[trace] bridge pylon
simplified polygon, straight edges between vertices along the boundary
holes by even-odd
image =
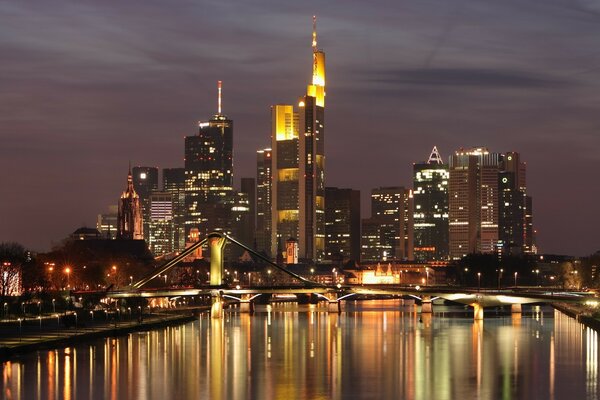
[[[226,237],[217,232],[214,232],[208,235],[208,240],[210,251],[210,286],[219,286],[223,284],[223,273],[224,249],[227,242]]]
[[[422,300],[421,309],[421,314],[431,314],[433,313],[433,309],[431,296],[426,295],[422,297],[421,302]]]

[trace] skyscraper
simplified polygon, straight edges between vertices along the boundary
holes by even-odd
[[[256,220],[256,182],[255,178],[241,178],[241,189],[240,193],[243,193],[247,199],[247,205],[248,211],[246,215],[245,220],[240,227],[238,239],[249,246],[254,247],[255,242]]]
[[[412,190],[401,187],[382,187],[371,190],[371,218],[363,221],[362,246],[363,261],[371,261],[391,259],[410,260],[414,259],[413,250],[414,242],[413,238],[414,208]],[[379,242],[375,244],[375,235],[379,235]],[[375,246],[378,250],[369,247]]]
[[[460,149],[450,158],[449,201],[449,228],[450,258],[457,259],[474,252],[488,253],[495,252],[519,253],[527,250],[527,237],[528,223],[531,219],[527,211],[528,202],[526,192],[525,163],[521,162],[519,154],[514,152],[503,153],[491,153],[485,148],[473,148],[468,150]]]
[[[148,227],[149,225],[148,244],[150,251],[156,256],[160,256],[174,251],[174,225],[173,200],[171,192],[161,192],[155,191],[150,194],[149,203],[150,209]]]
[[[127,183],[127,187],[120,197],[118,212],[118,224],[117,239],[128,239],[143,240],[143,219],[141,211],[140,199],[134,188],[131,168],[128,173]]]
[[[448,165],[443,163],[442,159],[435,145],[427,162],[413,164],[414,225],[414,255],[416,260],[421,262],[437,260],[448,260],[448,246],[449,235],[448,216],[448,186],[449,174]]]
[[[184,249],[186,240],[185,225],[185,217],[186,213],[185,208],[185,168],[165,168],[163,171],[163,190],[170,193],[172,197],[173,209],[173,251],[180,251]]]
[[[265,253],[269,257],[274,254],[275,244],[272,240],[272,212],[271,208],[272,198],[272,152],[270,148],[257,151],[256,210],[256,231],[255,235],[256,239],[257,250]]]
[[[199,122],[199,131],[197,135],[185,137],[185,179],[186,235],[192,227],[199,229],[201,238],[212,230],[220,227],[222,223],[217,223],[215,218],[224,204],[225,198],[232,195],[233,189],[233,121],[227,118],[221,111],[221,81],[218,81],[218,111],[212,118],[205,122]],[[220,221],[226,216],[219,216]],[[214,218],[207,218],[210,214]]]
[[[360,260],[360,252],[361,236],[360,225],[361,221],[360,214],[360,191],[351,189],[344,189],[332,187],[327,187],[325,191],[326,206],[325,213],[325,259],[332,261],[342,261],[345,259]]]
[[[316,18],[313,17],[312,49],[313,53],[312,81],[307,87],[307,92],[298,102],[299,112],[295,111],[292,105],[276,105],[271,107],[272,125],[273,190],[272,205],[272,246],[277,246],[281,239],[298,238],[300,259],[320,260],[324,257],[325,234],[325,185],[324,127],[325,87],[325,53],[317,47]]]
[[[139,195],[142,212],[143,220],[144,240],[148,241],[150,215],[149,204],[149,198],[152,191],[158,190],[158,168],[145,166],[134,166],[132,170],[133,186],[136,192]]]

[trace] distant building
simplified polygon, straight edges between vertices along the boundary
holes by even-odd
[[[272,152],[270,148],[257,151],[256,196],[256,230],[255,234],[257,251],[263,252],[270,257],[274,254],[275,246],[271,233],[272,231],[272,212],[271,208],[272,190]]]
[[[118,205],[109,205],[107,213],[98,214],[96,228],[100,233],[103,239],[116,239],[117,235],[118,225]]]
[[[526,193],[526,166],[520,159],[519,154],[514,152],[502,153],[491,153],[485,148],[459,149],[450,157],[449,174],[449,237],[450,257],[456,260],[470,253],[490,253],[494,252],[512,254],[532,251],[532,223],[531,202]]]
[[[241,178],[241,190],[240,192],[246,195],[248,203],[248,212],[246,222],[240,227],[238,240],[242,241],[245,244],[253,248],[255,247],[256,217],[256,180],[253,178]]]
[[[81,227],[72,233],[69,238],[72,240],[95,240],[102,239],[102,235],[101,235],[100,231],[94,228],[85,227]]]
[[[140,199],[133,186],[133,180],[131,170],[129,170],[127,182],[127,187],[120,197],[118,213],[118,222],[117,239],[126,239],[143,240],[143,219],[141,209]]]
[[[148,245],[151,251],[155,256],[159,256],[174,252],[174,228],[173,197],[170,192],[161,192],[155,191],[150,194],[149,201],[149,206],[150,210],[149,217],[149,222]]]
[[[140,199],[143,221],[144,239],[148,242],[148,235],[149,231],[148,226],[150,219],[149,200],[151,192],[158,190],[158,167],[138,166],[134,166],[132,170],[133,186]]]
[[[351,259],[356,261],[360,260],[361,229],[360,206],[360,191],[351,189],[343,189],[332,187],[327,187],[325,191],[325,233],[326,237],[325,246],[325,259],[327,260],[340,262],[346,259]]]
[[[381,253],[381,257],[389,259],[408,260],[413,260],[413,255],[414,237],[413,228],[414,208],[412,190],[401,187],[381,187],[372,190],[371,197],[371,218],[380,224],[381,241],[379,246],[385,254]]]
[[[182,251],[185,247],[186,238],[185,223],[185,217],[186,213],[185,204],[185,168],[165,168],[163,171],[163,191],[170,193],[172,197],[173,211],[173,251]]]
[[[448,165],[443,163],[442,159],[436,147],[434,147],[427,162],[413,164],[414,227],[414,259],[421,262],[436,260],[440,261],[447,260],[449,255],[449,229],[448,220],[449,216],[448,203],[448,188],[449,174]]]

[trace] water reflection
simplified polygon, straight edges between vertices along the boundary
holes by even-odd
[[[596,398],[598,394],[598,334],[572,319],[548,308],[535,309],[519,315],[490,318],[475,322],[460,308],[438,308],[444,314],[418,315],[414,307],[404,308],[394,301],[351,302],[341,315],[327,313],[313,306],[275,305],[257,310],[256,315],[228,314],[221,320],[213,320],[205,316],[187,325],[103,340],[81,346],[27,355],[2,365],[2,398],[31,398],[52,399],[99,398],[120,399],[125,398],[160,399],[169,398],[254,399],[363,398],[453,399],[459,398],[504,399],[531,398],[555,399],[566,398]]]

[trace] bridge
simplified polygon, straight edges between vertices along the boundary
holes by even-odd
[[[522,304],[546,302],[584,302],[597,300],[593,294],[581,292],[551,291],[536,289],[521,289],[487,290],[464,288],[394,285],[363,285],[343,284],[327,285],[307,279],[273,262],[266,257],[228,235],[222,232],[213,232],[204,239],[195,243],[145,277],[121,290],[111,290],[107,292],[107,297],[115,299],[210,295],[212,300],[211,313],[212,318],[222,318],[224,301],[233,300],[240,303],[240,312],[252,312],[255,299],[264,294],[302,294],[315,295],[328,303],[328,312],[341,312],[341,301],[357,295],[386,295],[405,296],[421,301],[421,313],[432,313],[432,301],[439,298],[471,306],[474,310],[474,319],[478,320],[483,319],[485,307],[511,305],[512,313],[520,313]],[[224,281],[224,249],[227,243],[239,246],[267,264],[288,275],[298,282],[297,284],[246,287],[226,285]],[[143,289],[149,282],[167,272],[197,249],[207,244],[210,249],[210,278],[209,285],[200,287],[152,289]]]

